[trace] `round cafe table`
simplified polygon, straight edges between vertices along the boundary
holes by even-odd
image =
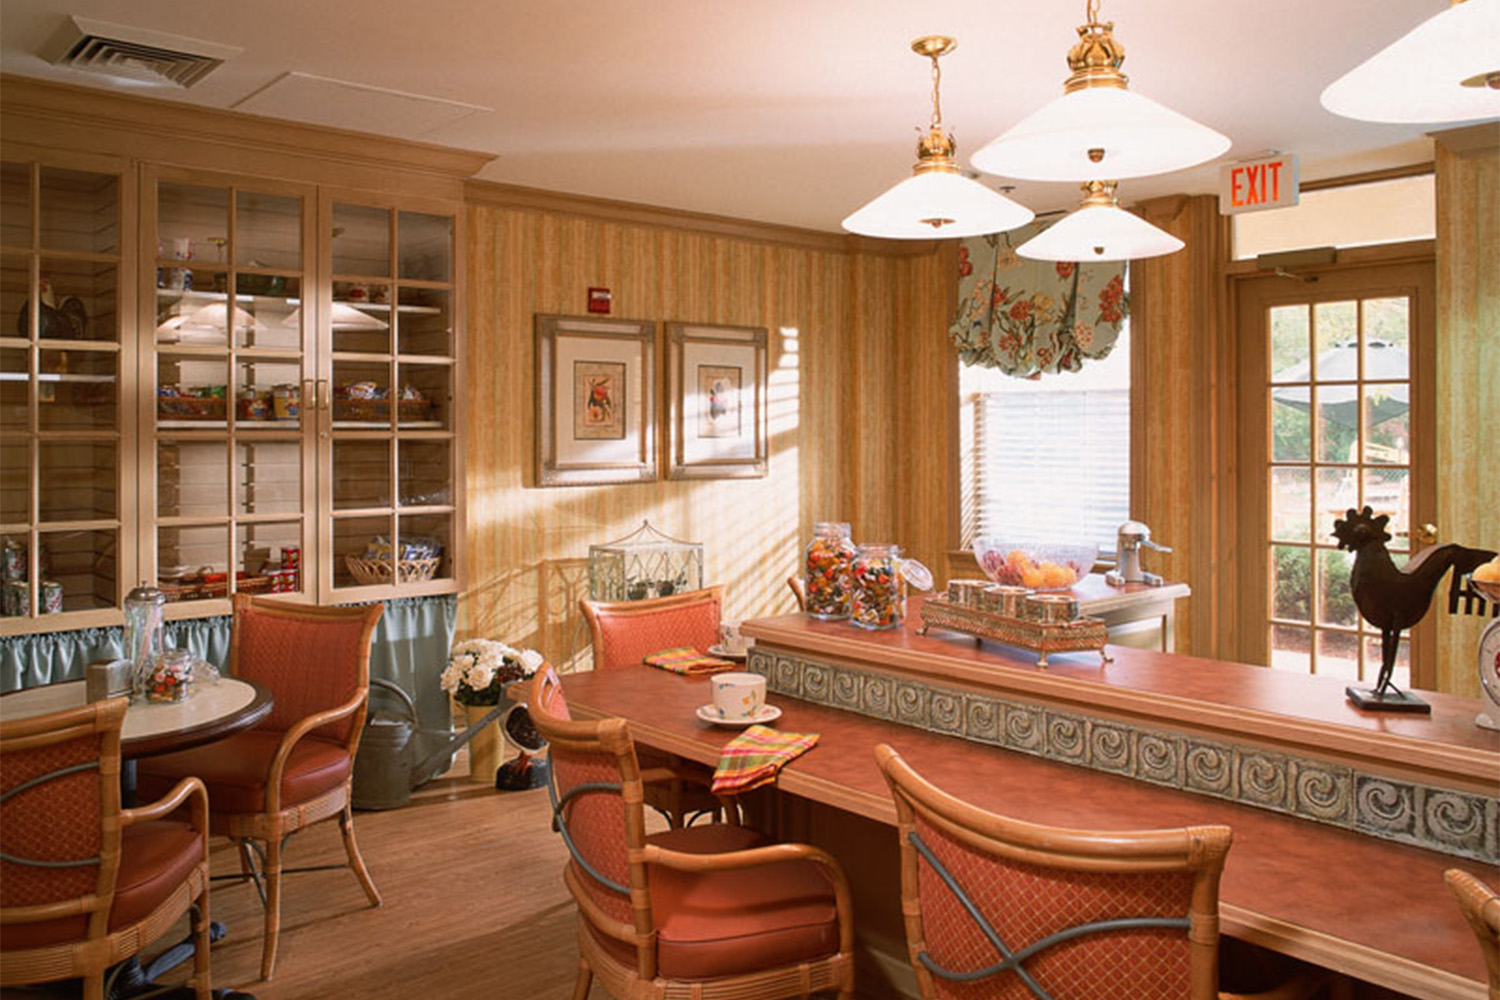
[[[134,806],[135,759],[200,746],[249,728],[269,715],[274,703],[270,691],[255,682],[225,677],[216,683],[198,684],[187,701],[167,703],[131,702],[122,725],[121,751],[124,762],[121,777],[123,806]],[[86,704],[85,682],[76,681],[36,687],[0,696],[0,720],[19,719],[77,707]],[[152,980],[193,955],[192,938],[169,948],[143,969],[136,958],[129,959],[116,981],[114,995],[121,998],[156,989]],[[211,940],[218,941],[228,932],[223,924],[214,921],[210,927]],[[215,988],[215,997],[236,996],[253,1000],[248,994]],[[193,993],[184,988],[169,995],[188,997]]]
[[[226,677],[215,683],[198,684],[187,701],[168,703],[131,702],[122,724],[122,756],[128,760],[186,749],[212,742],[255,725],[269,714],[274,704],[270,691],[255,682]],[[78,707],[86,704],[85,683],[79,681],[42,686],[0,695],[0,719],[18,719]]]

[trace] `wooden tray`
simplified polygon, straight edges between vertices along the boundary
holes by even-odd
[[[948,629],[995,641],[1038,654],[1037,666],[1046,668],[1049,653],[1099,650],[1103,664],[1114,659],[1104,650],[1108,640],[1107,627],[1102,619],[1085,617],[1066,623],[1043,623],[1028,619],[1015,618],[954,603],[944,596],[927,598],[920,608],[924,636],[931,627]]]

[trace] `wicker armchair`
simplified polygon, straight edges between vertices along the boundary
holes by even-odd
[[[673,647],[692,646],[703,651],[718,642],[722,608],[722,587],[713,587],[666,597],[637,601],[613,602],[580,601],[580,606],[591,630],[595,670],[607,670],[641,665],[645,656]],[[722,803],[706,791],[708,773],[696,765],[662,752],[647,749],[639,753],[642,767],[671,769],[679,776],[646,788],[646,804],[666,816],[671,827],[681,827],[694,814],[707,813],[717,817]]]
[[[338,819],[348,862],[372,906],[381,906],[381,898],[364,864],[355,837],[351,807],[352,764],[364,722],[368,697],[370,639],[383,610],[382,606],[314,607],[236,595],[229,667],[232,675],[259,682],[271,691],[275,700],[271,715],[257,727],[204,747],[142,760],[137,772],[141,790],[161,787],[191,774],[200,777],[209,789],[211,832],[229,837],[240,850],[241,878],[253,881],[265,907],[261,976],[269,980],[274,970],[279,932],[282,877],[298,869],[283,870],[282,855],[287,837],[318,822]]]
[[[1488,993],[1490,1000],[1500,1000],[1500,895],[1479,879],[1462,869],[1450,869],[1445,874],[1445,881],[1455,897],[1464,916],[1474,932],[1485,960],[1488,976]]]
[[[578,907],[580,962],[573,1000],[585,1000],[596,975],[615,998],[643,1000],[770,1000],[836,990],[841,1000],[853,998],[853,930],[849,886],[835,859],[807,844],[770,844],[749,828],[716,823],[645,835],[642,785],[664,775],[641,771],[625,720],[571,721],[557,675],[548,666],[533,681],[530,704],[534,723],[549,742],[554,823],[571,853],[563,877]]]
[[[194,987],[199,1000],[210,998],[209,920],[208,803],[203,784],[192,777],[181,780],[160,800],[135,809],[121,809],[121,729],[128,700],[118,698],[56,713],[0,723],[0,911],[0,986],[16,986],[82,977],[84,1000],[102,1000],[112,985],[106,973],[166,933],[183,914],[190,912],[195,944]],[[186,804],[190,820],[164,818]]]
[[[910,957],[924,1000],[1094,997],[1106,994],[1119,1000],[1171,997],[1192,1000],[1292,1000],[1309,996],[1325,982],[1322,970],[1307,970],[1274,991],[1243,997],[1218,991],[1218,886],[1231,841],[1231,829],[1221,826],[1105,833],[1044,827],[989,813],[944,793],[917,774],[890,746],[876,748],[876,758],[896,801],[900,840],[902,897]]]

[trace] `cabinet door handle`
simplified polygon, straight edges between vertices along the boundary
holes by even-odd
[[[306,379],[302,381],[301,406],[304,413],[309,412],[315,408],[315,381],[311,379]]]
[[[330,380],[325,379],[321,379],[317,381],[319,398],[318,405],[321,410],[328,411],[331,407],[331,403]]]

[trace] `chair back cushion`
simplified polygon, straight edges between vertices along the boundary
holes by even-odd
[[[10,909],[65,901],[93,895],[101,898],[101,907],[107,907],[117,873],[119,849],[119,734],[127,700],[116,699],[62,712],[0,724],[0,850],[8,857],[0,860],[0,908]],[[68,921],[68,936],[80,939],[88,934],[86,920],[79,916]],[[11,857],[43,864],[22,864]],[[63,862],[86,862],[50,867]]]
[[[276,602],[257,601],[240,594],[236,599],[232,642],[231,669],[232,675],[260,683],[270,690],[275,701],[271,714],[256,728],[283,733],[305,717],[343,705],[368,686],[368,664],[372,632],[383,610],[380,605],[331,608],[310,608]],[[345,743],[360,720],[357,713],[320,729],[317,735]]]
[[[593,636],[595,669],[612,669],[641,664],[646,656],[667,649],[688,646],[704,651],[718,642],[722,608],[722,590],[716,587],[681,595],[636,602],[584,602],[585,613],[590,621]]]
[[[1192,873],[1174,872],[1144,874],[1076,871],[1026,864],[978,852],[917,816],[917,834],[964,889],[1012,953],[1063,930],[1090,922],[1140,917],[1184,917],[1189,911],[1193,885]],[[1089,935],[1047,948],[1022,965],[1055,1000],[1108,996],[1114,1000],[1148,1000],[1190,996],[1190,955],[1186,930],[1148,928]],[[992,966],[1002,959],[950,889],[928,863],[919,867],[921,909],[926,950],[934,962],[947,969],[967,972]],[[934,976],[938,997],[956,1000],[1035,1000],[1035,996],[1014,972],[1004,972],[978,984],[959,983]]]

